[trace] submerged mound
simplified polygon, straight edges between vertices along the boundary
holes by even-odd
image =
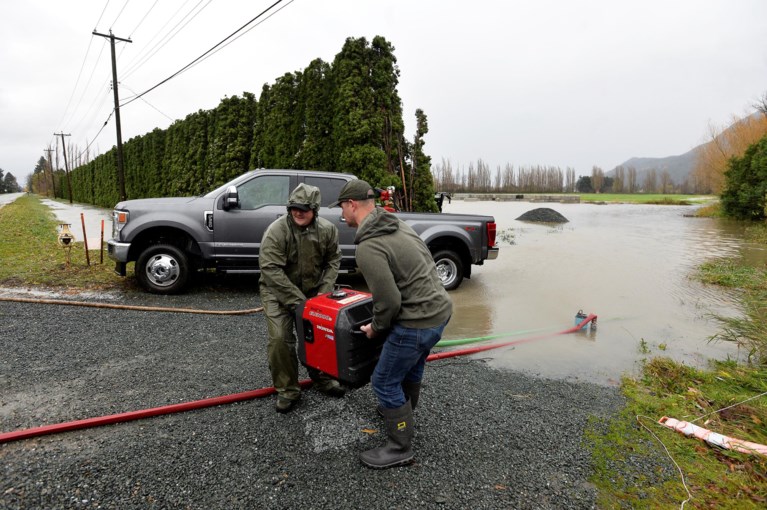
[[[558,212],[549,208],[538,208],[533,210],[532,210],[525,213],[516,219],[519,221],[537,222],[550,223],[565,223],[570,221]]]

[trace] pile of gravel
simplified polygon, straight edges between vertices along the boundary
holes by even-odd
[[[481,360],[454,358],[427,364],[421,401],[416,412],[415,465],[380,471],[366,469],[357,459],[359,452],[381,444],[383,423],[375,411],[375,399],[369,386],[350,391],[343,399],[332,399],[312,390],[305,391],[298,407],[286,416],[274,412],[274,396],[217,407],[0,444],[0,508],[171,508],[348,509],[435,508],[445,509],[548,508],[594,508],[596,491],[588,482],[592,465],[582,439],[589,416],[608,417],[623,404],[616,388],[543,379],[488,368]],[[265,322],[262,315],[232,316],[199,315],[0,302],[0,432],[195,400],[271,386],[266,360]],[[217,293],[214,289],[171,298],[141,295],[142,304],[224,309],[258,307],[257,292]]]
[[[570,221],[568,219],[558,212],[550,208],[537,208],[526,212],[517,218],[515,218],[519,221],[550,223],[565,223]]]

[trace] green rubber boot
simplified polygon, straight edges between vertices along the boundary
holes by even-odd
[[[405,405],[395,409],[381,409],[384,419],[387,436],[387,443],[383,446],[360,453],[360,459],[362,463],[371,468],[380,469],[403,465],[412,462],[414,455],[411,445],[414,432],[413,411],[409,400]]]

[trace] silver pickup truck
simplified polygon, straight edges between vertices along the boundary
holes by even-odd
[[[346,182],[357,177],[350,174],[296,170],[253,170],[201,197],[139,199],[120,202],[114,208],[112,238],[108,240],[108,254],[116,263],[115,272],[125,277],[127,263],[135,261],[135,274],[140,284],[150,293],[173,294],[181,292],[189,281],[192,272],[204,268],[213,268],[224,273],[258,273],[258,254],[263,233],[274,220],[285,214],[289,194],[301,181],[321,189],[322,202],[319,215],[335,223],[339,230],[342,255],[341,272],[356,271],[354,237],[356,229],[345,224],[339,208],[328,208]],[[464,278],[470,277],[472,265],[479,265],[498,256],[495,221],[493,216],[397,212],[398,216],[408,223],[423,239],[432,253],[443,285],[449,290],[457,288]]]

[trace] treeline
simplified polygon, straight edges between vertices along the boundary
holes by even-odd
[[[264,84],[258,98],[252,93],[226,98],[214,109],[197,111],[163,129],[157,129],[123,143],[125,186],[127,198],[198,195],[208,191],[253,168],[292,168],[352,173],[376,186],[395,186],[399,194],[398,201],[407,210],[436,211],[430,159],[423,151],[424,137],[429,129],[424,111],[416,110],[417,129],[412,141],[405,139],[402,106],[397,90],[399,72],[393,46],[380,35],[369,42],[364,38],[349,38],[331,64],[316,58],[303,70],[284,74],[272,84]],[[116,152],[115,148],[91,160],[83,162],[70,172],[72,199],[111,208],[119,201]],[[44,164],[32,177],[32,189],[55,193],[59,197],[68,198],[68,185],[62,171],[46,172]]]
[[[442,159],[441,163],[431,166],[436,190],[452,193],[486,193],[490,192],[501,193],[527,192],[532,193],[551,193],[574,192],[576,184],[575,170],[569,167],[564,170],[558,167],[546,166],[524,166],[515,169],[513,165],[507,164],[502,169],[499,165],[494,170],[480,158],[476,165],[470,163],[467,169],[456,167],[448,160]]]
[[[695,165],[691,173],[691,179],[697,188],[701,189],[705,192],[718,194],[723,191],[726,179],[725,175],[730,159],[742,156],[750,146],[756,143],[767,134],[767,92],[760,103],[754,104],[756,112],[744,117],[733,117],[729,125],[725,128],[718,128],[710,124],[708,141],[699,147],[697,151]]]
[[[538,165],[515,167],[509,164],[491,169],[489,165],[480,159],[476,164],[470,163],[467,169],[455,168],[449,160],[444,159],[439,163],[432,166],[436,190],[452,193],[594,193],[602,192],[621,193],[687,193],[687,187],[676,185],[668,172],[664,171],[659,173],[654,170],[647,171],[640,183],[636,168],[619,166],[615,170],[613,176],[607,176],[600,167],[594,165],[590,175],[576,177],[575,168],[568,167],[563,170],[559,167]]]

